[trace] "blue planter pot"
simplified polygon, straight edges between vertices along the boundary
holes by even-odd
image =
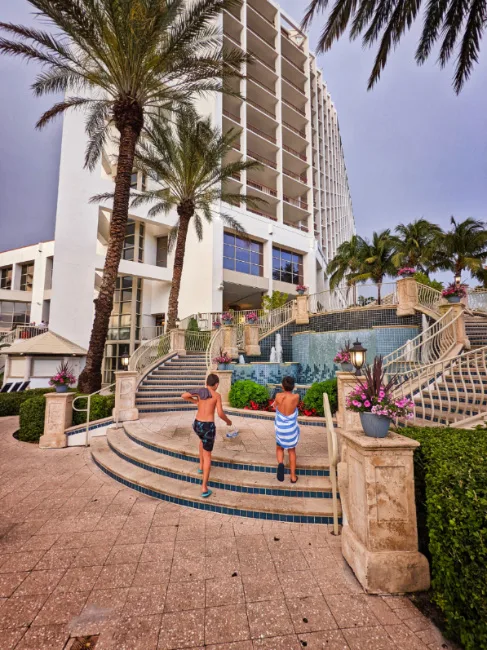
[[[227,326],[231,326],[233,323],[233,321],[228,321],[224,320],[223,323],[223,325]]]
[[[390,427],[391,421],[388,417],[376,415],[368,412],[362,412],[360,415],[361,424],[365,434],[370,437],[381,438],[385,438],[387,435]]]
[[[298,295],[300,295],[301,296],[305,294],[305,291],[301,290],[299,290],[297,291]]]
[[[55,391],[59,393],[63,393],[68,392],[68,386],[66,385],[59,385],[55,386]]]
[[[461,299],[459,296],[448,296],[447,299],[448,303],[460,303]]]
[[[226,371],[227,370],[231,370],[231,364],[227,364],[219,363],[218,366],[218,370]]]
[[[349,363],[341,363],[340,366],[341,366],[341,370],[345,372],[354,372],[354,368],[353,364]]]

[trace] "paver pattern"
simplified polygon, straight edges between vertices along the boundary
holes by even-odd
[[[341,556],[340,538],[332,535],[328,527],[255,521],[187,509],[144,497],[112,481],[93,465],[88,449],[42,450],[11,437],[18,425],[17,418],[1,418],[0,423],[0,650],[63,650],[71,647],[76,636],[100,635],[95,650],[181,650],[186,648],[220,650],[355,650],[431,650],[451,648],[431,622],[404,597],[378,597],[365,595]]]

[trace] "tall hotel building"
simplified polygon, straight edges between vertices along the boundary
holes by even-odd
[[[221,15],[225,45],[252,53],[245,80],[233,80],[233,86],[244,99],[219,94],[197,102],[199,112],[211,115],[221,130],[241,129],[240,138],[229,156],[233,159],[253,158],[262,164],[261,170],[245,172],[230,181],[232,191],[259,197],[267,202],[256,210],[228,205],[216,206],[213,224],[204,224],[204,240],[199,243],[192,228],[189,233],[179,307],[180,318],[230,308],[251,309],[260,307],[262,295],[278,290],[294,296],[296,283],[308,285],[310,294],[327,288],[326,266],[340,245],[356,231],[337,114],[306,35],[277,5],[268,0],[243,0],[239,6]],[[0,254],[0,329],[31,321],[49,320],[49,329],[87,349],[93,320],[94,302],[100,282],[108,241],[111,202],[98,205],[90,204],[90,196],[110,191],[115,173],[113,151],[106,150],[97,170],[92,173],[83,168],[86,139],[83,115],[74,111],[64,117],[58,199],[54,241]],[[147,218],[148,207],[131,210],[106,351],[104,380],[109,381],[122,356],[133,352],[143,339],[154,337],[165,320],[174,259],[168,249],[168,232],[176,221],[176,214]],[[238,219],[252,240],[247,243],[226,228],[217,215],[221,210]],[[134,173],[133,186],[139,189],[146,180]]]

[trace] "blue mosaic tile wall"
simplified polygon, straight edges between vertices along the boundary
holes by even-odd
[[[374,330],[376,335],[376,344],[377,354],[385,356],[396,350],[410,340],[416,337],[421,331],[418,327],[390,327],[386,328],[377,328]]]
[[[293,363],[282,364],[276,363],[260,363],[256,362],[251,364],[236,364],[232,366],[233,373],[232,376],[232,382],[239,380],[249,379],[265,386],[269,384],[280,384],[284,376],[292,376],[297,382],[299,375],[299,363]]]

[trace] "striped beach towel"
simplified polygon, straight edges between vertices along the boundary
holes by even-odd
[[[276,444],[282,448],[287,449],[295,448],[299,442],[300,430],[297,420],[298,416],[298,409],[296,409],[294,413],[288,416],[283,415],[278,409],[276,409],[275,422]]]

